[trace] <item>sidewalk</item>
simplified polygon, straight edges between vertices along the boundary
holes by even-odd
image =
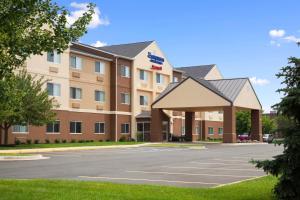
[[[66,147],[48,148],[42,148],[28,149],[24,149],[6,150],[0,150],[0,153],[37,153],[50,152],[67,151],[86,150],[105,149],[122,148],[126,148],[139,147],[146,146],[150,144],[156,144],[154,143],[143,143],[143,144],[125,145],[120,145],[102,146],[90,146],[72,147]]]

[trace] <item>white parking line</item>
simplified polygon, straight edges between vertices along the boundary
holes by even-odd
[[[192,169],[207,170],[214,170],[229,171],[256,171],[254,172],[260,171],[264,171],[261,169],[244,169],[246,168],[241,169],[235,168],[231,169],[223,168],[213,168],[197,167],[193,167],[179,166],[175,167],[171,166],[160,166],[165,168],[180,169]]]
[[[218,161],[222,161],[235,162],[249,163],[250,160],[245,160],[237,159],[233,160],[235,159],[220,159],[216,158],[212,160]]]
[[[210,163],[204,163],[196,161],[192,161],[189,163],[193,163],[203,165],[226,165],[224,166],[229,165],[237,165],[242,166],[240,165],[245,166],[251,166],[251,163],[248,164],[244,163],[220,163],[216,162]]]
[[[131,173],[135,173],[152,174],[161,174],[174,175],[178,175],[195,176],[204,176],[221,177],[226,177],[243,178],[250,178],[255,177],[257,176],[252,176],[238,175],[222,174],[219,175],[215,174],[209,174],[193,173],[188,173],[172,172],[157,172],[141,171],[125,171]]]
[[[163,179],[144,179],[132,178],[114,177],[110,177],[92,176],[77,176],[80,178],[97,179],[115,180],[120,180],[137,181],[154,182],[158,182],[175,183],[190,184],[194,184],[211,185],[218,185],[221,183],[214,183],[200,182],[182,181],[175,181]]]

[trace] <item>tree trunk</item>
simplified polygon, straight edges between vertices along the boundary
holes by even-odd
[[[4,145],[8,145],[8,137],[9,127],[5,127],[4,130]]]
[[[0,146],[2,143],[2,137],[3,133],[2,135],[3,130],[1,126],[0,128]]]

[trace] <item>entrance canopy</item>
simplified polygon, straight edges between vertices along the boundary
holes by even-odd
[[[261,110],[262,107],[252,86],[248,78],[223,79],[213,80],[196,79],[192,77],[189,77],[178,83],[171,83],[157,98],[152,105],[152,108],[155,109],[161,108],[161,109],[181,111],[201,111],[220,110],[224,107],[228,106],[232,106],[243,109],[250,109]]]

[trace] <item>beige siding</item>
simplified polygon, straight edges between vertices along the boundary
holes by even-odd
[[[255,94],[255,92],[251,86],[250,82],[248,80],[244,86],[240,93],[234,102],[234,105],[238,107],[240,107],[252,109],[256,109],[260,110],[262,109],[258,99]]]

